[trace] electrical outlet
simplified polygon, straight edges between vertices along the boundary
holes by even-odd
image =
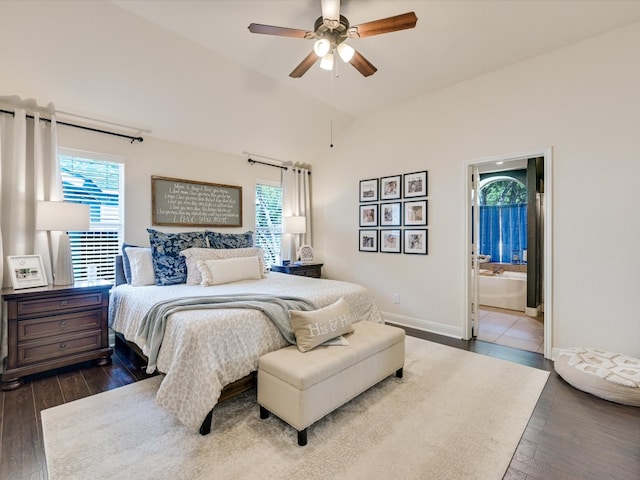
[[[399,304],[400,302],[400,294],[398,293],[394,293],[393,296],[393,303],[395,304]]]

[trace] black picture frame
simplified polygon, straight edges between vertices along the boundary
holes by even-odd
[[[428,229],[404,229],[404,253],[409,254],[428,255]]]
[[[380,226],[402,226],[402,206],[401,202],[390,202],[388,203],[380,203],[380,210],[379,215],[380,217],[379,222]]]
[[[380,252],[391,253],[401,253],[402,238],[401,229],[381,229],[379,241],[380,245]]]
[[[366,252],[378,252],[378,229],[360,229],[359,232],[359,251]]]
[[[377,178],[371,179],[361,180],[359,184],[359,198],[360,202],[369,202],[378,201],[379,197],[379,179]]]
[[[378,227],[378,204],[364,204],[359,206],[359,227]]]
[[[416,172],[404,174],[403,179],[403,188],[404,198],[408,198],[428,196],[428,171],[419,171]]]
[[[402,175],[396,175],[394,176],[380,177],[380,200],[387,200],[400,199],[402,190]]]
[[[404,226],[424,226],[428,225],[428,201],[426,200],[406,201],[404,203]]]

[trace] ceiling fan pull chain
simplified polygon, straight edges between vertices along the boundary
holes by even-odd
[[[332,139],[333,133],[333,122],[334,121],[330,120],[330,148],[333,148],[333,137]]]

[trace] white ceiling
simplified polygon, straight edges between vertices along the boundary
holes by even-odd
[[[365,79],[351,65],[340,64],[337,78],[315,65],[300,79],[289,78],[288,73],[312,50],[312,40],[252,34],[246,28],[252,22],[310,30],[320,13],[320,0],[100,1],[32,1],[0,0],[0,94],[36,99],[39,104],[54,102],[58,109],[148,129],[151,135],[231,153],[247,151],[292,161],[310,152],[317,154],[327,148],[332,121],[335,133],[355,118],[474,77],[580,41],[640,20],[640,1],[584,1],[528,1],[343,0],[341,12],[353,25],[414,10],[418,17],[417,28],[349,42],[378,68],[377,73]]]

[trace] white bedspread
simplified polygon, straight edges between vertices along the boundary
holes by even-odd
[[[259,357],[269,352],[289,345],[275,325],[262,313],[256,310],[234,309],[179,311],[168,317],[164,339],[158,355],[157,369],[165,375],[157,395],[157,402],[176,416],[178,420],[191,429],[197,430],[210,410],[217,402],[222,388],[256,370]],[[116,331],[122,333],[127,340],[134,341],[138,327],[148,309],[159,301],[187,296],[226,295],[244,293],[297,296],[309,299],[319,308],[330,304],[342,297],[346,298],[353,316],[353,321],[367,320],[382,323],[382,318],[372,296],[366,288],[355,284],[333,280],[317,279],[271,272],[266,279],[245,281],[211,287],[181,285],[136,287],[121,285],[113,289],[109,325]]]

